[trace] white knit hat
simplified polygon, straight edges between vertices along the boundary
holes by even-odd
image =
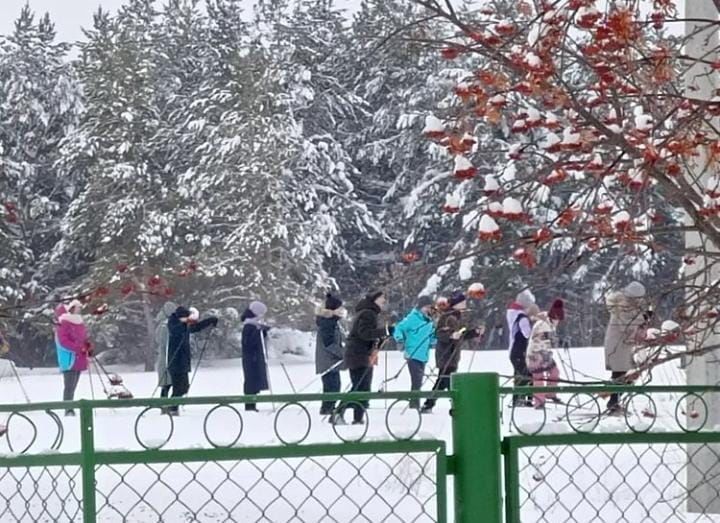
[[[75,299],[74,299],[69,302],[69,303],[67,307],[67,311],[69,312],[74,308],[78,307],[76,308],[83,309],[83,305],[79,300]]]
[[[536,303],[535,297],[529,289],[525,289],[517,295],[516,300],[522,307],[526,309],[530,306]]]
[[[646,289],[640,282],[634,281],[629,284],[623,289],[623,293],[626,297],[639,299],[640,298],[644,298],[646,294]]]

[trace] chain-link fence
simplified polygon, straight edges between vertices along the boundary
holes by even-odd
[[[436,453],[427,452],[407,453],[376,453],[365,455],[349,455],[157,464],[103,465],[96,470],[98,520],[147,522],[162,521],[199,521],[308,522],[438,522]]]
[[[326,522],[447,522],[447,457],[443,440],[418,438],[425,418],[408,406],[413,393],[338,395],[347,409],[363,408],[364,424],[334,425],[312,413],[318,401],[329,399],[327,395],[128,400],[3,406],[6,433],[1,440],[0,460],[0,521],[32,522],[119,521],[148,522],[166,521],[295,523]],[[79,410],[79,418],[60,418],[53,412],[71,406]],[[245,412],[245,402],[261,403],[260,412]],[[182,408],[179,418],[171,414],[167,407],[177,405]],[[373,398],[371,409],[363,407],[366,398]]]
[[[501,389],[507,402],[513,393],[522,400],[528,393],[556,391],[562,399],[538,409],[511,407],[505,413],[503,448],[505,462],[506,522],[609,522],[720,522],[720,433],[717,429],[717,414],[709,410],[720,389],[716,387],[657,386],[653,387],[573,387]],[[618,394],[619,407],[609,410],[605,407],[612,394]]]
[[[70,522],[82,520],[81,468],[77,466],[40,466],[28,467],[14,467],[0,468],[0,521],[7,522],[13,521],[32,522]]]
[[[453,378],[452,391],[440,394],[434,392],[128,400],[0,406],[6,430],[0,441],[0,521],[85,521],[309,522],[444,522],[451,519],[460,523],[573,522],[629,522],[720,521],[720,414],[711,408],[720,387],[589,386],[544,388],[500,388],[497,374],[460,374]],[[319,402],[331,400],[362,409],[362,424],[334,425],[318,415]],[[410,400],[432,396],[452,400],[451,416],[423,416],[409,406]],[[537,391],[558,393],[560,400],[538,409],[509,407],[511,395],[525,396]],[[621,394],[621,409],[609,413],[604,407],[612,394]],[[71,406],[79,410],[79,418],[60,418],[53,413]],[[248,402],[260,404],[260,412],[247,412],[242,406]],[[452,509],[447,503],[449,476],[453,476]],[[168,415],[168,406],[181,406],[180,417]],[[452,439],[452,455],[447,455],[444,438]]]
[[[521,521],[562,523],[567,522],[646,522],[650,523],[671,522],[703,522],[720,521],[720,515],[713,515],[709,512],[720,494],[717,488],[717,470],[709,472],[697,458],[705,452],[710,452],[717,464],[719,445],[666,443],[662,444],[634,444],[575,445],[530,447],[519,449],[519,512]]]

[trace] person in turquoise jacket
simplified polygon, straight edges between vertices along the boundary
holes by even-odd
[[[421,389],[425,368],[429,358],[430,349],[436,345],[436,331],[432,316],[433,300],[426,296],[421,296],[418,300],[417,306],[395,327],[394,338],[403,348],[411,380],[411,390],[416,391]],[[419,400],[411,400],[410,408],[419,409]]]

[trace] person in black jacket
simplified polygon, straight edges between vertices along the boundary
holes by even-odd
[[[345,364],[349,370],[352,383],[352,392],[365,392],[370,391],[372,383],[373,367],[377,362],[377,351],[381,340],[393,334],[394,327],[378,326],[379,315],[386,303],[386,299],[382,291],[375,291],[367,294],[356,307],[356,315],[349,334],[344,359]],[[364,420],[364,413],[368,406],[368,401],[353,402],[354,415],[352,424],[362,424]]]
[[[449,310],[443,313],[438,320],[436,327],[437,341],[435,356],[438,373],[438,377],[433,387],[433,391],[449,390],[451,382],[451,376],[458,370],[462,347],[465,342],[480,337],[484,334],[484,327],[470,328],[462,314],[467,311],[467,302],[465,294],[461,291],[455,291],[448,300]],[[427,398],[421,410],[422,414],[430,414],[436,403],[436,398]]]
[[[316,373],[322,377],[323,393],[338,393],[341,389],[340,371],[342,370],[343,354],[343,337],[340,324],[340,320],[345,317],[346,312],[342,305],[342,300],[333,294],[327,293],[324,307],[317,309],[316,314],[317,335],[315,360],[316,364]],[[343,424],[343,418],[335,413],[336,401],[323,401],[320,410],[320,416],[332,416],[331,423]]]
[[[267,312],[267,305],[255,300],[243,313],[241,319],[244,323],[241,342],[242,348],[242,360],[244,379],[243,390],[245,395],[254,395],[269,388],[266,357],[266,339],[269,328],[261,322]],[[258,411],[256,403],[245,403],[245,411]]]
[[[190,334],[199,332],[211,326],[216,326],[218,322],[217,317],[210,317],[196,323],[191,318],[191,311],[187,308],[180,305],[168,319],[168,335],[167,370],[171,379],[172,397],[182,397],[189,391],[189,374],[191,370],[191,357]],[[169,414],[177,416],[180,411],[176,405],[166,410]]]

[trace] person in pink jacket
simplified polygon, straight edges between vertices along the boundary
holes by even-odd
[[[82,304],[77,300],[73,300],[67,306],[59,305],[55,310],[56,327],[55,338],[59,369],[63,373],[64,385],[63,400],[72,402],[81,372],[88,369],[88,357],[91,352],[91,345],[88,338],[87,328],[81,315]],[[65,411],[67,417],[75,414],[71,408]]]

